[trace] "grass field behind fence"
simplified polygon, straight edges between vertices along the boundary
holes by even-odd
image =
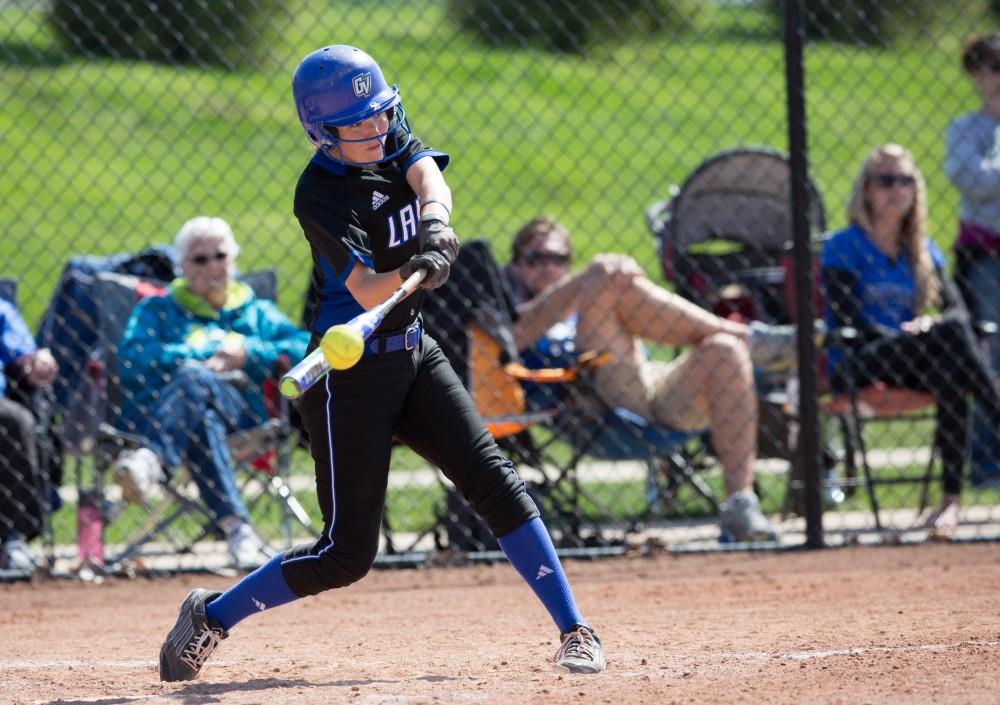
[[[291,213],[291,190],[310,151],[293,113],[289,76],[298,58],[321,44],[339,40],[369,47],[401,87],[416,132],[454,156],[448,175],[456,200],[454,224],[462,237],[487,236],[504,257],[516,226],[539,211],[553,212],[575,231],[581,261],[594,252],[613,249],[633,253],[655,278],[660,276],[642,212],[714,151],[750,143],[786,148],[783,48],[764,32],[765,20],[750,8],[705,6],[698,33],[599,47],[586,57],[549,55],[529,49],[486,49],[455,33],[438,2],[324,3],[317,12],[304,12],[300,1],[276,27],[259,68],[226,74],[213,70],[105,60],[86,63],[63,55],[39,12],[7,4],[0,8],[0,163],[1,272],[21,277],[25,312],[36,323],[66,258],[77,253],[115,253],[170,239],[181,221],[198,212],[226,215],[244,245],[243,268],[278,267],[282,308],[297,316],[308,270],[309,252]],[[843,225],[842,207],[862,156],[875,144],[893,139],[911,146],[929,181],[932,234],[946,250],[953,238],[957,196],[941,173],[944,127],[951,117],[974,107],[973,94],[957,67],[958,45],[973,20],[957,19],[934,40],[881,50],[828,45],[807,46],[807,97],[812,174],[825,198],[831,227]]]
[[[768,20],[748,7],[705,4],[696,32],[678,37],[655,37],[595,48],[585,57],[549,55],[532,49],[486,48],[453,31],[438,0],[367,2],[296,0],[270,29],[262,60],[234,72],[109,60],[86,62],[64,55],[35,3],[0,3],[0,220],[0,275],[17,275],[26,317],[36,325],[66,259],[79,253],[106,254],[168,241],[183,220],[197,213],[220,214],[232,222],[243,247],[242,268],[277,267],[282,308],[297,318],[309,268],[309,251],[290,210],[293,185],[310,151],[295,117],[289,79],[296,60],[316,47],[335,42],[354,43],[375,53],[391,81],[399,81],[415,131],[428,143],[453,154],[447,176],[455,196],[455,225],[461,237],[488,237],[502,259],[517,225],[539,212],[553,213],[573,229],[580,263],[598,251],[617,250],[633,254],[656,280],[663,281],[642,213],[710,154],[743,144],[786,148],[783,51]],[[875,144],[896,140],[911,147],[928,180],[931,234],[947,252],[954,235],[958,197],[942,173],[944,127],[951,118],[976,106],[971,88],[960,74],[957,57],[962,37],[983,24],[958,14],[927,39],[883,49],[811,44],[805,48],[810,171],[823,196],[830,228],[843,226],[843,205],[863,155]],[[397,529],[422,529],[440,495],[415,487],[391,496]],[[611,484],[591,488],[593,494],[625,516],[642,515],[644,488]],[[873,446],[920,446],[931,430],[926,423],[915,428],[873,429]],[[767,511],[778,511],[784,490],[769,480],[763,495]],[[416,467],[418,459],[399,453],[399,465]],[[887,501],[913,504],[916,494]],[[302,457],[298,470],[312,472]]]

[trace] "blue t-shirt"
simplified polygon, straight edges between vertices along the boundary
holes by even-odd
[[[916,283],[913,270],[907,256],[891,258],[876,247],[867,234],[860,226],[854,224],[831,236],[824,244],[821,257],[822,267],[850,272],[856,279],[853,295],[859,303],[859,324],[880,326],[899,331],[903,323],[916,318],[921,312],[915,311]],[[944,256],[939,247],[929,239],[925,239],[934,267],[944,269]],[[840,352],[833,349],[830,353],[831,370],[840,361]],[[828,307],[825,315],[828,326],[835,327],[832,313]]]

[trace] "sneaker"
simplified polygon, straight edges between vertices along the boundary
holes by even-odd
[[[0,549],[0,570],[29,576],[33,574],[37,567],[26,541],[19,537],[11,537],[4,541]]]
[[[773,325],[757,321],[753,321],[748,325],[749,331],[747,338],[751,357],[754,367],[761,370],[774,372],[783,371],[795,368],[797,364],[797,334],[795,325]]]
[[[760,370],[772,372],[781,372],[796,368],[798,359],[797,340],[797,327],[793,325],[773,325],[758,321],[752,321],[748,326],[749,330],[747,338],[751,357],[754,367]],[[825,336],[826,326],[822,320],[817,320],[814,324],[816,342],[819,346]]]
[[[236,519],[228,526],[224,526],[228,550],[234,567],[241,570],[258,568],[262,563],[262,554],[265,549],[265,544],[250,524],[242,520]]]
[[[204,664],[217,647],[220,641],[228,637],[228,632],[215,623],[209,620],[206,613],[206,604],[222,594],[198,588],[191,591],[179,607],[179,615],[175,624],[167,636],[160,650],[160,681],[181,681],[195,679]]]
[[[114,465],[114,474],[116,483],[121,487],[123,496],[129,503],[138,504],[147,504],[161,495],[161,484],[165,478],[160,462],[155,453],[147,448],[140,448],[136,450],[125,450],[118,457]]]
[[[741,543],[771,541],[777,541],[777,534],[766,517],[762,514],[757,495],[751,491],[744,490],[736,492],[729,496],[720,508],[719,520],[721,531],[720,541],[724,543]]]
[[[561,672],[589,674],[603,672],[606,666],[602,648],[601,641],[592,628],[586,625],[577,624],[569,631],[561,635],[561,644],[554,658],[555,670]]]

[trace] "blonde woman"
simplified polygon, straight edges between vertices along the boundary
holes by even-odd
[[[945,276],[943,252],[926,235],[926,186],[910,152],[898,145],[887,144],[870,152],[854,184],[847,211],[850,226],[834,234],[824,245],[822,257],[827,323],[834,328],[849,326],[861,332],[849,359],[838,349],[828,355],[833,389],[844,390],[852,380],[860,387],[880,381],[890,386],[932,392],[937,402],[936,443],[941,452],[943,468],[943,502],[927,521],[931,539],[951,539],[958,524],[969,415],[969,396],[973,396],[988,410],[994,431],[1000,427],[1000,396],[975,342],[967,313],[953,286]]]

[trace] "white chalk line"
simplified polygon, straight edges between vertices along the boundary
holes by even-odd
[[[1000,647],[1000,641],[965,641],[949,644],[905,645],[887,646],[855,647],[840,649],[818,650],[808,650],[781,652],[714,652],[710,655],[715,657],[745,659],[749,660],[772,659],[802,660],[871,654],[911,653],[916,652],[931,652],[938,653],[973,646],[995,648]]]
[[[682,652],[673,654],[671,658],[675,661],[698,661],[723,659],[752,661],[769,660],[807,660],[869,654],[882,654],[932,652],[944,652],[969,647],[976,647],[993,649],[1000,648],[1000,641],[963,641],[954,643],[856,647],[837,649],[782,651],[705,651],[686,653]],[[57,668],[89,669],[101,668],[126,670],[158,667],[158,660],[116,660],[46,659],[42,660],[0,660],[0,669],[17,670],[33,670]],[[222,666],[245,664],[258,659],[219,659],[210,661],[212,665]],[[640,654],[618,655],[618,659],[629,661],[643,659]],[[273,657],[268,659],[269,664],[277,663]]]

